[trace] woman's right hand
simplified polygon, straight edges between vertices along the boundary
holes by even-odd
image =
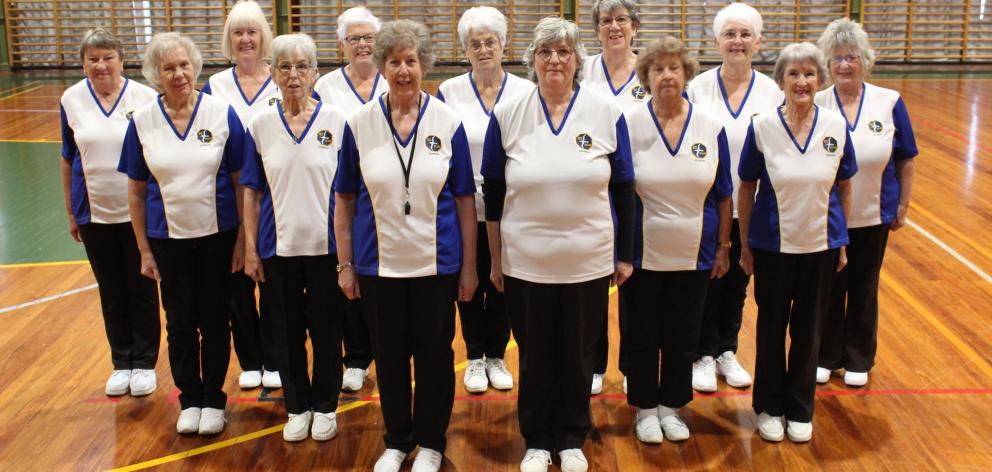
[[[70,216],[68,219],[68,231],[73,240],[77,242],[82,242],[82,238],[77,224],[75,221],[74,217]]]
[[[749,248],[750,247],[742,247],[740,262],[740,265],[745,274],[749,276],[753,275],[753,256]]]
[[[345,296],[350,300],[361,298],[359,287],[353,266],[347,265],[338,275],[338,283]]]
[[[501,266],[501,262],[502,261],[495,257],[493,261],[492,259],[491,268],[490,279],[494,286],[498,292],[503,293],[504,291],[504,281]]]
[[[257,283],[262,283],[266,282],[265,279],[264,270],[259,257],[256,251],[246,251],[244,263],[244,273]]]
[[[160,282],[161,278],[155,259],[152,253],[150,251],[141,253],[141,275]]]

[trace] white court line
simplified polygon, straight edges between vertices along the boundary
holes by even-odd
[[[95,283],[90,285],[70,290],[57,294],[40,298],[12,306],[0,309],[0,314],[12,311],[55,300],[61,298],[77,294],[86,291],[91,290],[99,286]]]
[[[959,253],[929,232],[924,229],[907,218],[906,223],[909,226],[913,228],[939,247],[943,249],[949,254],[989,283],[992,284],[992,276],[991,276]]]

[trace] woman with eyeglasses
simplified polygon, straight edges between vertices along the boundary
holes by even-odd
[[[591,428],[589,390],[593,372],[590,349],[597,339],[607,310],[609,285],[623,283],[632,272],[633,220],[634,206],[633,175],[627,126],[621,111],[612,99],[578,86],[585,54],[575,23],[554,17],[540,20],[525,56],[536,89],[495,106],[485,139],[482,168],[493,282],[497,289],[504,289],[508,310],[520,313],[524,327],[525,356],[521,367],[518,409],[520,428],[528,449],[520,465],[523,472],[546,471],[553,451],[558,451],[563,472],[587,471],[589,465],[581,449]],[[613,223],[614,208],[619,228]]]
[[[489,279],[491,269],[482,195],[482,177],[480,173],[483,143],[491,112],[496,105],[533,89],[533,83],[504,71],[501,65],[507,30],[506,18],[495,7],[472,7],[462,15],[458,25],[458,34],[472,67],[470,72],[445,81],[439,87],[438,98],[444,101],[461,116],[470,147],[476,187],[476,205],[478,220],[477,271],[480,284],[471,301],[458,303],[463,337],[466,345],[468,362],[463,381],[466,391],[473,393],[484,393],[490,385],[497,390],[508,390],[513,388],[513,379],[504,362],[504,354],[510,335],[511,325],[509,321],[502,294],[494,287]],[[518,326],[513,326],[518,345],[522,338]]]

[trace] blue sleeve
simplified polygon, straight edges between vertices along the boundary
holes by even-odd
[[[265,188],[266,182],[262,160],[260,155],[257,151],[256,144],[250,130],[245,135],[243,164],[240,176],[240,183],[247,187],[260,191]]]
[[[753,182],[758,180],[764,171],[765,163],[763,153],[757,148],[753,122],[748,128],[741,155],[738,171],[738,175],[742,181]]]
[[[340,193],[358,193],[361,178],[361,172],[359,162],[360,158],[359,153],[355,139],[351,130],[350,123],[346,123],[339,152],[338,163],[333,185],[333,191]]]
[[[228,114],[229,136],[225,146],[223,164],[230,173],[240,172],[243,166],[245,137],[244,127],[233,108],[234,107],[228,106]]]
[[[62,158],[70,162],[75,159],[75,157],[78,152],[78,148],[75,141],[73,129],[69,126],[64,108],[60,105],[61,124],[62,146]]]
[[[314,100],[322,101],[321,97],[320,96],[316,91],[317,90],[313,90],[312,94],[312,98],[316,99]]]
[[[732,182],[730,151],[725,129],[722,128],[717,138],[718,146],[718,166],[714,189],[718,197],[730,197],[733,193],[733,180]]]
[[[609,155],[611,167],[611,176],[610,183],[626,183],[634,180],[634,173],[632,161],[632,155],[629,134],[625,118],[623,114],[621,114],[615,125],[616,131],[616,150]]]
[[[209,95],[212,95],[212,91],[210,86],[209,77],[208,79],[201,90],[200,91],[201,93]]]
[[[117,171],[127,174],[130,179],[138,181],[147,181],[150,177],[150,172],[147,166],[143,152],[143,147],[138,136],[134,120],[129,122],[122,147],[120,159]]]
[[[443,93],[439,87],[437,94],[436,93],[436,98],[442,102],[446,101],[445,100],[443,94]]]
[[[496,115],[492,113],[489,123],[484,141],[483,152],[483,157],[481,167],[481,174],[486,178],[505,181],[505,167],[507,158],[503,145],[501,128]]]
[[[915,140],[915,136],[907,110],[901,96],[897,101],[893,109],[893,122],[895,129],[895,135],[893,141],[893,156],[897,159],[905,159],[912,158],[918,155],[918,151]]]
[[[452,154],[448,180],[449,189],[456,196],[472,195],[476,191],[471,160],[471,156],[466,134],[463,125],[460,124],[451,140],[452,150]]]
[[[847,180],[854,176],[858,170],[853,142],[849,131],[846,131],[846,142],[844,148],[844,153],[841,159],[837,174],[837,179],[842,180]]]

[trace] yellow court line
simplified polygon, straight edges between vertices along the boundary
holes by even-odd
[[[918,206],[912,208],[912,211],[918,212],[941,228],[962,241],[989,260],[992,261],[992,253],[983,246],[977,243],[953,227],[944,222],[935,216],[930,212]]]
[[[13,94],[2,97],[0,97],[0,101],[15,97],[20,95],[34,91],[42,88],[46,86],[44,85],[40,85],[35,87],[24,90]]]
[[[984,373],[987,378],[992,378],[992,366],[967,343],[961,339],[949,328],[945,325],[913,295],[884,271],[880,275],[881,281],[894,290],[902,300],[908,304],[949,341],[953,345],[979,368]]]
[[[88,264],[89,260],[70,260],[66,261],[39,262],[27,263],[0,264],[0,269],[20,268],[39,267],[62,266]]]

